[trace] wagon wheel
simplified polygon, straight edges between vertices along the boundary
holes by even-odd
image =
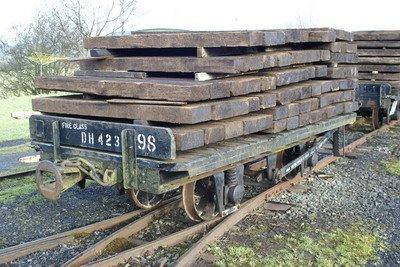
[[[150,209],[158,205],[164,198],[165,194],[154,194],[140,190],[134,189],[129,189],[128,194],[137,206],[143,209]]]
[[[190,219],[195,221],[210,220],[214,218],[218,215],[217,207],[215,199],[215,188],[213,176],[209,176],[200,180],[195,181],[184,185],[182,189],[182,200],[184,209],[187,215]]]

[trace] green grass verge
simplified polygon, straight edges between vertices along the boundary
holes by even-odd
[[[4,179],[0,180],[0,204],[4,204],[9,203],[15,200],[19,196],[23,196],[28,195],[37,190],[34,178],[35,177],[31,175],[27,175],[29,176],[16,177]]]
[[[0,99],[0,123],[1,127],[0,134],[0,142],[5,141],[19,139],[25,139],[29,138],[29,124],[28,119],[15,119],[11,117],[11,112],[22,111],[31,111],[31,102],[32,96],[23,96],[21,97],[15,97],[4,99]]]
[[[253,247],[242,245],[230,245],[224,250],[217,246],[212,246],[208,249],[217,259],[216,265],[219,266],[354,266],[365,265],[369,262],[374,262],[378,260],[378,252],[386,248],[386,243],[382,240],[376,234],[363,230],[359,224],[355,224],[343,229],[338,228],[328,232],[320,231],[316,231],[303,233],[298,231],[286,236],[276,235],[273,241],[277,249],[272,251],[268,251],[266,256],[262,251],[262,244],[255,242]]]
[[[24,144],[8,147],[0,147],[0,155],[6,155],[10,154],[21,153],[30,151],[34,151],[30,146],[30,144],[28,143],[24,143]]]
[[[388,173],[398,176],[400,176],[400,160],[398,159],[392,159],[392,160],[384,162],[384,165]]]

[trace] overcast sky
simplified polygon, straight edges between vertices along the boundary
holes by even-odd
[[[290,1],[286,0],[270,1],[243,0],[239,1],[229,0],[204,0],[200,1],[180,0],[138,0],[137,10],[133,20],[135,29],[162,28],[171,28],[195,30],[261,29],[296,27],[333,27],[348,30],[400,29],[400,0],[394,0],[366,1],[336,0],[326,1],[320,0]],[[41,9],[47,9],[49,0],[2,0],[0,12],[0,36],[9,37],[9,29],[12,25],[29,23],[36,12]],[[101,2],[110,0],[97,0]]]

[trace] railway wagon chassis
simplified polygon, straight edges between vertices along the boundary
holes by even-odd
[[[355,121],[357,115],[353,113],[336,117],[300,128],[276,134],[254,134],[183,152],[176,152],[174,138],[169,128],[139,125],[112,121],[45,115],[35,115],[30,118],[30,129],[33,146],[42,153],[36,172],[36,181],[39,190],[44,197],[53,201],[59,199],[62,192],[77,184],[83,188],[88,178],[104,186],[117,186],[123,191],[128,193],[139,207],[148,209],[157,205],[164,197],[166,193],[180,189],[184,208],[189,218],[197,221],[211,219],[218,215],[224,216],[237,210],[244,195],[244,180],[248,178],[275,184],[285,179],[291,173],[302,170],[306,165],[315,165],[318,160],[317,150],[327,142],[332,141],[334,155],[339,155],[338,133],[340,128]]]
[[[400,94],[399,90],[391,87],[390,84],[384,83],[373,82],[367,83],[360,84],[356,91],[356,98],[360,103],[361,105],[357,112],[358,115],[364,117],[372,117],[372,125],[374,129],[378,129],[384,122],[384,118],[386,118],[386,122],[389,123],[391,119],[398,120],[400,119]]]

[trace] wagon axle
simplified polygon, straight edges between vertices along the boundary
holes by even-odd
[[[110,186],[116,184],[116,170],[112,170],[106,169],[100,177],[98,171],[94,166],[84,159],[75,158],[71,160],[65,160],[57,164],[47,160],[40,161],[36,169],[36,182],[38,190],[47,200],[55,201],[59,199],[62,193],[87,178],[89,178],[99,183],[104,186]]]

